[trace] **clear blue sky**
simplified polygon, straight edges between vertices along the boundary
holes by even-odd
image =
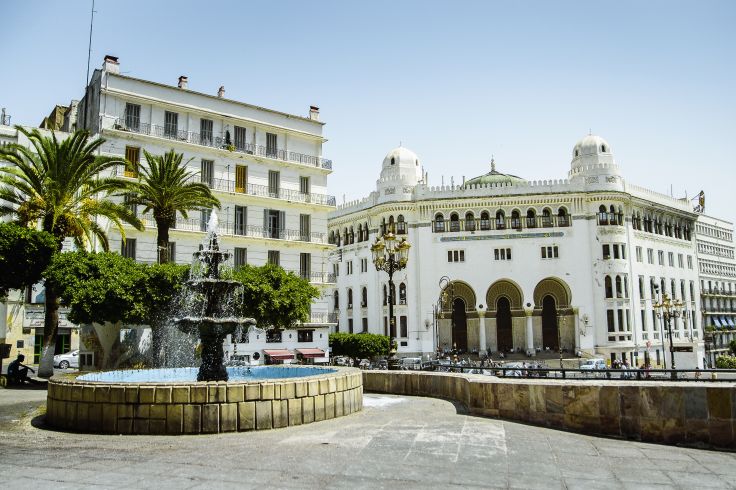
[[[736,114],[736,1],[532,1],[478,2],[446,1],[294,2],[97,0],[91,67],[99,67],[105,53],[118,56],[124,74],[172,84],[184,73],[191,89],[213,93],[224,84],[228,97],[306,116],[309,104],[320,105],[328,139],[323,155],[334,160],[335,170],[330,179],[330,193],[353,200],[373,190],[384,154],[400,142],[418,153],[434,185],[454,174],[456,182],[488,171],[492,153],[500,169],[530,179],[566,178],[572,145],[591,130],[609,140],[626,180],[669,194],[694,196],[702,187],[706,192],[708,213],[734,222]],[[54,105],[82,96],[85,79],[90,1],[3,0],[1,6],[4,69],[0,75],[0,106],[7,107],[14,123],[38,124]]]

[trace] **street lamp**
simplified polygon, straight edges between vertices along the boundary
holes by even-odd
[[[444,305],[449,305],[451,311],[454,300],[454,285],[447,275],[441,277],[439,281],[440,293],[436,307],[436,323],[436,330],[435,334],[436,340],[436,345],[438,350],[440,349],[439,340],[439,329],[438,322],[440,313],[443,312]],[[454,320],[451,314],[451,332],[454,332]]]
[[[671,301],[669,297],[665,292],[660,302],[654,304],[653,307],[658,318],[663,318],[669,338],[670,346],[671,375],[672,379],[676,379],[677,377],[675,370],[676,369],[674,357],[673,339],[671,327],[671,319],[680,317],[682,315],[683,307],[683,303],[679,300]]]
[[[558,323],[557,327],[558,335],[558,344],[559,356],[560,368],[564,378],[563,355],[563,349],[561,341],[562,339],[561,332],[565,319],[558,310],[557,315]]]
[[[389,306],[389,337],[390,345],[389,368],[395,367],[395,351],[393,345],[394,337],[391,332],[395,332],[395,320],[393,311],[394,297],[393,273],[406,268],[410,244],[403,237],[399,242],[393,233],[390,231],[382,237],[377,237],[375,243],[371,246],[372,259],[377,271],[385,271],[389,277],[389,296],[388,300]]]

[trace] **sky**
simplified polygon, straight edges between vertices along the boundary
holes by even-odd
[[[591,132],[607,139],[626,181],[677,197],[693,197],[702,189],[706,194],[706,213],[733,222],[736,218],[733,202],[736,160],[730,147],[736,139],[736,1],[442,1],[232,1],[96,0],[90,69],[100,67],[105,54],[118,55],[122,74],[175,85],[179,75],[188,75],[190,89],[214,94],[224,84],[229,98],[305,116],[310,105],[319,105],[327,139],[322,155],[333,160],[334,172],[328,179],[329,192],[341,201],[362,198],[374,189],[384,155],[400,144],[416,152],[433,186],[489,172],[492,154],[498,170],[533,180],[567,178],[574,143]],[[6,107],[13,124],[38,125],[54,106],[82,96],[86,78],[91,1],[0,0],[4,60],[0,72],[0,107]]]

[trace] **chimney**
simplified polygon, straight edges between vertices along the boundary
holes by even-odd
[[[187,89],[188,87],[188,77],[183,75],[179,77],[178,82],[178,88],[183,89]]]
[[[103,70],[109,73],[118,74],[120,73],[118,58],[114,56],[110,55],[105,55],[103,65]]]
[[[309,117],[312,120],[319,121],[319,107],[315,106],[310,106]]]
[[[225,88],[224,86],[220,86],[220,87],[218,90],[217,95],[219,98],[223,98],[225,93]]]

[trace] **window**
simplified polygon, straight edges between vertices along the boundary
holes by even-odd
[[[684,258],[683,254],[678,254],[678,267],[680,268],[684,268]]]
[[[543,259],[547,259],[558,258],[558,246],[548,246],[546,247],[541,247],[541,255]]]
[[[235,205],[235,220],[234,235],[246,235],[247,217],[247,208],[243,206],[239,206]]]
[[[204,209],[200,211],[200,231],[204,232],[208,231],[207,230],[208,223],[211,215],[212,210],[210,209]]]
[[[674,254],[673,252],[669,252],[668,255],[668,263],[670,267],[674,267]]]
[[[397,234],[398,234],[402,235],[407,233],[407,231],[405,219],[403,215],[398,215],[397,220]]]
[[[496,229],[500,230],[506,228],[506,223],[504,211],[500,210],[496,212],[496,219],[495,221]]]
[[[307,280],[311,279],[311,253],[300,253],[300,277]]]
[[[653,249],[649,248],[647,250],[647,260],[649,264],[654,264],[653,253]]]
[[[644,300],[645,299],[645,295],[644,276],[640,276],[638,277],[639,291],[639,296],[640,300]],[[642,312],[643,314],[643,309]]]
[[[200,144],[208,146],[212,146],[213,140],[213,121],[208,119],[200,119]]]
[[[602,251],[603,259],[606,260],[611,258],[610,245],[608,244],[603,244],[602,247]]]
[[[353,330],[353,320],[354,319],[350,318],[348,320],[348,327],[349,333],[354,333]]]
[[[642,247],[638,246],[635,248],[636,254],[636,261],[640,263],[643,262]]]
[[[277,158],[277,135],[272,133],[267,133],[266,156],[273,158]]]
[[[278,343],[282,342],[282,330],[274,329],[269,329],[266,333],[266,343]]]
[[[494,259],[497,260],[511,260],[511,249],[509,248],[496,248],[498,249],[494,249]]]
[[[271,209],[264,209],[263,235],[267,238],[274,238],[276,239],[283,238],[283,232],[285,221],[285,212]]]
[[[368,318],[364,318],[366,317],[362,318],[362,332],[364,333],[368,333]]]
[[[273,250],[269,250],[267,256],[267,263],[273,265],[280,265],[280,251]]]
[[[480,229],[483,230],[489,230],[491,229],[490,222],[490,216],[488,212],[486,211],[482,211],[480,217],[481,217],[480,222]]]
[[[310,192],[310,178],[308,177],[300,176],[300,193],[308,195]]]
[[[475,225],[476,225],[474,216],[473,212],[469,211],[468,211],[465,216],[465,230],[468,231],[475,231],[476,227]]]
[[[607,309],[607,326],[608,332],[615,332],[614,310],[609,309],[608,311]]]
[[[452,232],[456,232],[460,231],[460,222],[459,217],[457,213],[452,213],[450,217],[450,231]]]
[[[465,260],[465,255],[464,250],[448,250],[448,262],[464,262]]]
[[[405,283],[401,282],[399,288],[399,304],[402,305],[406,305],[407,303],[407,294],[406,287]]]
[[[367,294],[367,289],[365,286],[361,288],[361,307],[367,307],[368,302],[367,299],[368,295]]]
[[[126,103],[125,112],[125,126],[128,130],[136,132],[140,130],[140,112],[141,106],[137,104]]]
[[[137,170],[140,159],[140,148],[136,147],[126,146],[125,151],[125,160],[131,164],[126,166],[124,173],[125,177],[137,178]]]
[[[313,330],[309,329],[311,330],[298,330],[297,333],[297,341],[301,343],[309,342],[313,342]]]
[[[165,117],[164,136],[168,138],[176,138],[178,133],[178,114],[174,112],[165,111]]]
[[[124,204],[127,209],[135,216],[137,217],[137,205],[132,202],[136,195],[132,194],[128,194],[130,193],[124,195]]]
[[[605,281],[605,297],[608,298],[613,298],[613,291],[612,280],[610,276],[605,276],[604,283]]]
[[[211,188],[214,187],[214,162],[211,160],[201,159],[201,172],[200,174],[201,182],[207,185]]]
[[[401,316],[399,317],[400,323],[400,337],[404,338],[408,337],[408,327],[407,316]]]
[[[271,170],[268,171],[268,177],[269,197],[275,198],[279,198],[280,178],[280,172]]]
[[[336,290],[333,295],[333,309],[335,310],[339,310],[339,292]]]
[[[347,275],[351,275],[353,272],[353,263],[352,261],[348,261],[347,263],[346,261],[346,273]]]
[[[235,174],[235,192],[242,193],[246,193],[247,181],[247,173],[248,167],[241,165],[236,165]]]
[[[687,263],[688,269],[693,269],[693,263],[692,256],[688,255],[687,258]]]
[[[348,288],[347,291],[347,303],[348,301],[347,307],[348,309],[352,309],[353,307],[353,293],[351,288]]]
[[[665,265],[664,260],[664,252],[660,250],[659,252],[658,250],[658,261],[659,265],[663,266]]]
[[[300,240],[308,242],[311,241],[311,219],[310,215],[306,214],[300,214]]]
[[[174,263],[176,262],[176,243],[170,241],[168,244],[168,261]]]
[[[368,262],[367,258],[363,258],[360,260],[361,266],[361,273],[366,273],[368,270]]]
[[[444,232],[445,230],[445,225],[444,218],[442,214],[438,214],[435,216],[434,227],[434,231],[437,232]]]
[[[234,266],[237,268],[246,265],[247,261],[247,248],[235,247],[234,250]]]
[[[135,260],[136,256],[136,239],[132,238],[128,238],[122,242],[121,252],[121,256]]]
[[[241,151],[245,151],[247,147],[246,128],[235,126],[234,129],[234,145],[237,150]]]

